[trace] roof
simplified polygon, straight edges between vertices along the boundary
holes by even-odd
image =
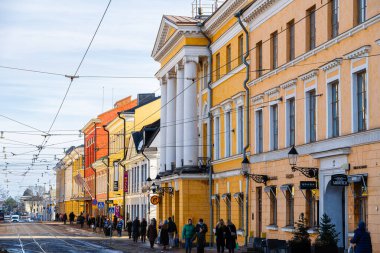
[[[196,24],[201,21],[200,20],[193,18],[185,16],[180,16],[168,15],[164,15],[164,18],[173,23],[177,25],[187,25]]]
[[[136,150],[137,153],[141,153],[145,148],[149,148],[149,147],[152,143],[159,132],[160,130],[160,120],[158,120],[146,126],[145,126],[140,130],[142,131],[133,132],[132,135]],[[140,141],[143,141],[141,146],[138,145],[142,142]]]
[[[32,190],[28,189],[26,189],[23,194],[23,196],[33,196],[33,194]]]
[[[161,98],[161,96],[156,96],[158,97],[153,97],[145,99],[145,101],[143,102],[141,102],[141,104],[130,109],[120,112],[120,114],[130,114],[135,112],[135,110],[144,106]]]

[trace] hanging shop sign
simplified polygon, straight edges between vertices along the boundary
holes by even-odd
[[[331,176],[331,185],[334,186],[348,186],[349,184],[347,175],[343,174],[336,174]]]
[[[119,187],[118,183],[120,183],[118,181],[114,181],[113,188],[114,191],[118,191],[118,187],[119,189],[118,185]]]
[[[300,189],[303,190],[307,190],[309,189],[310,190],[319,188],[317,186],[317,182],[315,181],[300,181]]]
[[[113,189],[114,191],[118,191],[119,186],[118,182],[119,184],[119,161],[114,161],[113,166],[114,164],[114,180]]]
[[[150,201],[152,205],[156,205],[160,203],[160,197],[157,195],[153,195],[150,200]]]
[[[126,170],[124,173],[124,192],[127,193],[128,193],[128,173]]]

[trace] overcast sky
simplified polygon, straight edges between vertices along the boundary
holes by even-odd
[[[77,67],[86,49],[108,3],[108,0],[67,0],[63,1],[45,0],[0,0],[0,66],[6,66],[72,75]],[[56,162],[54,156],[62,157],[64,147],[81,144],[83,140],[78,131],[91,119],[102,112],[104,86],[104,110],[112,108],[112,102],[130,95],[136,98],[136,94],[156,91],[160,86],[155,78],[139,79],[121,79],[79,78],[74,81],[55,124],[52,130],[52,134],[61,134],[49,138],[46,147],[33,167],[30,166],[33,155],[37,153],[35,146],[41,145],[43,140],[42,133],[0,116],[0,131],[4,132],[0,144],[0,186],[14,196],[22,194],[26,186],[38,184],[55,184],[54,173],[50,170]],[[78,75],[133,76],[153,77],[160,66],[150,57],[160,23],[163,14],[185,15],[190,17],[192,0],[147,0],[143,1],[113,0]],[[70,80],[61,76],[38,74],[0,68],[0,114],[43,131],[48,130],[63,98]],[[31,171],[25,176],[21,176],[29,166]]]

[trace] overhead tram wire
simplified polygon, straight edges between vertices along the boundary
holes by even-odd
[[[73,76],[67,76],[70,77],[70,82],[67,88],[64,96],[57,112],[55,115],[53,120],[47,132],[49,134],[55,123],[69,92],[72,85],[74,79],[77,75],[84,61],[93,42],[108,10],[112,0],[109,0],[109,1],[106,7],[95,31],[92,37],[90,42],[87,47],[85,52],[79,64],[76,69],[76,70]],[[49,135],[47,135],[44,139],[41,146],[44,147],[47,143],[49,139]],[[41,150],[39,150],[37,157],[41,152]]]

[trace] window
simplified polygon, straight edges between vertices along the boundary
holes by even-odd
[[[270,120],[271,124],[271,144],[270,149],[273,150],[277,150],[278,148],[278,106],[277,104],[270,106],[270,112],[271,116]]]
[[[219,52],[216,56],[216,71],[215,69],[216,73],[216,80],[219,80],[220,78],[220,54]]]
[[[330,84],[331,96],[330,101],[331,119],[331,132],[330,137],[335,137],[339,136],[339,93],[338,89],[339,83],[340,82],[336,81]]]
[[[294,20],[293,20],[288,23],[287,24],[287,52],[288,50],[287,57],[288,61],[290,61],[294,59],[295,57],[295,29]]]
[[[295,144],[295,99],[294,97],[287,100],[287,133],[288,131],[287,138],[287,142],[288,146],[296,145]]]
[[[238,205],[239,221],[239,229],[244,230],[244,219],[245,215],[244,214],[244,195],[243,193],[239,193],[238,200]]]
[[[226,73],[230,72],[231,70],[231,44],[229,44],[228,46],[227,44],[226,51]]]
[[[354,206],[355,204],[354,213],[354,219],[356,228],[358,224],[361,220],[367,224],[368,220],[368,203],[367,182],[367,177],[361,175],[357,176],[360,177],[360,181],[353,183],[354,197]]]
[[[306,39],[307,45],[307,49],[310,50],[314,49],[316,45],[316,29],[315,10],[315,6],[314,6],[308,10],[307,11],[307,21],[306,19],[307,25],[307,34],[306,32],[307,37]]]
[[[227,157],[231,156],[231,112],[229,111],[225,113],[225,131],[226,129],[225,138],[225,157]]]
[[[275,32],[271,34],[271,68],[273,69],[277,68],[278,64],[278,34],[276,30]]]
[[[330,26],[331,24],[330,31],[330,36],[331,38],[335,38],[338,35],[339,31],[338,10],[339,12],[338,1],[339,0],[331,0],[331,1],[329,5],[330,19]]]
[[[306,118],[306,128],[307,126],[306,135],[306,142],[315,142],[316,140],[316,93],[314,89],[309,91],[308,91],[306,95],[306,109],[307,113]]]
[[[365,131],[367,128],[366,122],[367,118],[367,104],[366,77],[366,71],[362,71],[362,72],[356,74],[356,93],[357,99],[356,97],[357,115],[357,131]]]
[[[244,115],[243,110],[243,106],[239,106],[238,109],[238,122],[237,120],[238,128],[237,126],[238,130],[238,154],[242,153],[243,151],[244,139],[243,141],[244,123],[244,118],[243,120]]]
[[[243,34],[238,37],[238,65],[241,65],[243,63],[244,53],[244,39]]]
[[[220,119],[221,118],[217,117],[215,119],[215,150],[215,160],[218,160],[220,157]]]
[[[367,0],[356,0],[357,2],[357,24],[360,24],[366,21],[366,4]]]
[[[319,201],[317,198],[315,190],[313,190],[307,189],[305,194],[306,202],[306,210],[305,217],[308,223],[308,226],[311,228],[318,227],[319,215]]]
[[[270,186],[269,192],[270,206],[270,225],[277,225],[277,201],[276,190],[276,186]]]
[[[287,185],[286,188],[287,188],[284,192],[284,193],[286,200],[286,226],[294,226],[294,205],[293,190],[293,186],[291,185]]]
[[[262,62],[262,41],[261,41],[256,44],[256,61],[257,75],[258,77],[262,76],[262,71],[263,67]]]
[[[258,153],[262,153],[263,151],[263,125],[262,110],[258,110],[257,112],[256,110],[256,152]]]
[[[206,89],[208,84],[208,64],[206,61],[203,65],[203,72],[202,85],[202,89]]]

